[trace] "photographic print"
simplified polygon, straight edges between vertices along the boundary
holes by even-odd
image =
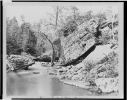
[[[123,63],[123,58],[122,60],[123,52],[123,39],[122,41],[123,36],[121,24],[122,17],[122,6],[119,5],[122,3],[105,3],[79,2],[44,2],[32,3],[29,2],[25,3],[8,3],[4,5],[4,43],[4,65],[4,90],[5,96],[9,98],[14,97],[50,98],[54,97],[91,98],[99,97],[106,98],[117,98],[123,96]]]

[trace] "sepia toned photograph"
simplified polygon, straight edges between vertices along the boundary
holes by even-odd
[[[4,89],[4,96],[7,98],[17,97],[24,98],[52,98],[57,97],[64,98],[68,97],[73,98],[119,98],[123,97],[123,89],[124,91],[123,82],[123,29],[122,22],[123,18],[122,15],[123,7],[122,3],[118,3],[84,2],[47,2],[29,3],[31,2],[23,3],[8,3],[4,4],[3,14],[4,24],[3,44],[4,60],[3,67],[4,73],[3,77],[4,81],[3,85]]]

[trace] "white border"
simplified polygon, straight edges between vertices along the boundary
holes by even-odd
[[[119,8],[119,63],[120,61],[119,66],[119,75],[120,73],[119,77],[120,87],[119,95],[117,96],[107,96],[109,97],[105,96],[86,96],[82,97],[80,96],[76,97],[77,98],[108,98],[106,99],[111,98],[123,98],[123,88],[124,90],[123,85],[123,3],[121,2],[40,2],[36,3],[30,2],[25,3],[19,2],[21,3],[17,3],[13,2],[15,3],[7,3],[5,4],[4,2],[3,9],[3,93],[4,93],[3,95],[4,99],[8,99],[13,97],[14,98],[35,98],[33,97],[23,97],[23,96],[21,97],[17,96],[7,97],[6,94],[6,7],[9,5],[13,5],[11,6],[18,5],[32,5],[32,6],[36,5],[40,6],[55,5],[67,5],[65,6],[73,5],[90,6],[101,6],[105,5],[112,6],[118,6]],[[62,96],[61,96],[54,96],[54,98],[66,98]],[[75,96],[71,97],[73,96],[66,96],[66,97],[71,98],[75,98],[75,97]],[[45,97],[48,98],[53,98],[51,97]],[[40,98],[39,96],[38,98]],[[44,96],[43,98],[45,98]]]

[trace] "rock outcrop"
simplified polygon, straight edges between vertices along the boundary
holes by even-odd
[[[26,69],[30,66],[36,62],[30,57],[21,55],[9,55],[11,56],[7,57],[7,69],[14,70],[22,69]]]
[[[119,79],[117,79],[115,83],[111,83],[110,80],[115,79],[117,77],[118,77],[118,56],[117,52],[114,52],[117,50],[113,50],[109,47],[111,47],[111,45],[101,45],[103,46],[99,46],[80,63],[75,65],[65,66],[67,67],[60,67],[62,66],[57,67],[57,74],[61,81],[62,80],[69,80],[76,81],[80,81],[84,82],[81,84],[88,83],[89,83],[89,86],[95,86],[100,90],[105,93],[109,93],[115,91],[113,92],[117,92],[118,88],[117,86],[118,80]],[[101,79],[105,80],[105,84],[108,84],[105,89],[103,86],[103,84],[99,84],[99,83]],[[114,86],[112,89],[107,89],[110,87],[111,87]],[[99,50],[99,54],[98,52]]]
[[[104,93],[117,92],[118,92],[119,88],[119,86],[118,82],[119,84],[118,77],[114,78],[99,78],[95,80],[95,82],[99,90]]]
[[[89,48],[95,44],[94,37],[93,38],[91,34],[87,34],[86,36],[82,37],[82,39],[81,39],[77,36],[78,32],[76,35],[72,34],[71,34],[67,37],[63,39],[62,40],[62,45],[64,50],[64,54],[66,59],[66,61],[71,61],[72,59],[76,59],[77,58],[86,52]]]
[[[103,45],[110,43],[112,32],[110,28],[108,27],[108,23],[106,23],[106,26],[100,29],[99,28],[103,25],[97,25],[97,24],[96,20],[94,23],[93,19],[88,22],[84,22],[83,24],[79,25],[77,29],[73,32],[71,33],[67,33],[70,34],[66,37],[62,36],[61,38],[57,39],[57,41],[53,42],[58,45],[59,45],[59,47],[58,50],[62,56],[60,57],[67,63],[68,63],[76,59],[81,56],[86,52],[93,46],[96,44],[105,44]],[[59,44],[57,43],[58,41],[59,43]],[[59,49],[60,48],[61,48],[63,49]],[[96,36],[97,35],[99,36]]]
[[[57,71],[57,74],[60,80],[64,81],[64,79],[67,83],[68,79],[70,81],[80,81],[84,82],[82,84],[88,83],[90,87],[91,86],[96,87],[95,91],[100,90],[101,92],[108,93],[115,91],[113,92],[118,92],[118,79],[117,77],[119,76],[118,69],[118,37],[117,31],[116,27],[113,32],[111,29],[113,28],[108,27],[108,23],[105,23],[101,29],[102,34],[100,35],[102,36],[95,36],[99,34],[97,34],[97,28],[96,30],[97,25],[89,25],[83,24],[76,29],[73,33],[71,33],[66,37],[62,37],[61,39],[61,43],[63,47],[64,53],[66,60],[66,64],[59,66],[56,67]],[[112,45],[112,35],[115,34],[116,34],[114,38],[116,38]],[[102,80],[105,83],[101,83]],[[106,84],[105,87],[102,85]]]

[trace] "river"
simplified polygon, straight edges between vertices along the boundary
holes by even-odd
[[[42,67],[40,63],[38,62],[37,61],[34,65],[30,66],[28,70],[22,70],[18,71],[18,75],[13,72],[9,72],[7,75],[7,96],[22,96],[37,97],[41,97],[58,96],[85,96],[96,95],[87,90],[82,88],[69,85],[65,84],[64,84],[57,79],[59,78],[54,77],[50,77],[47,73],[47,67]],[[29,74],[32,72],[39,72],[35,74]]]

